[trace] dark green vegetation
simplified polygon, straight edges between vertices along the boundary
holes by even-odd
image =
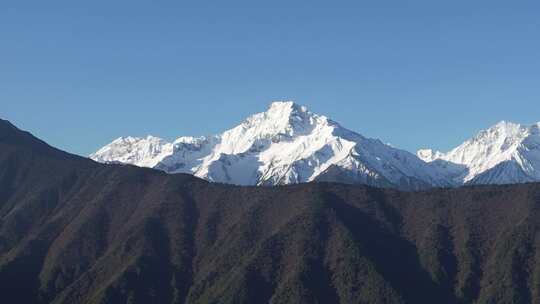
[[[57,150],[0,120],[0,299],[2,303],[359,303],[517,303],[540,302],[540,185],[489,186],[410,192],[337,184],[306,184],[283,187],[236,187],[209,183],[187,175],[168,175],[154,170],[115,165],[102,165]]]

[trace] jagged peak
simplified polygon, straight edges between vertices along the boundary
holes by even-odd
[[[505,121],[503,120],[492,126],[487,129],[481,131],[476,134],[473,138],[463,144],[473,143],[490,144],[496,143],[502,141],[512,141],[519,140],[526,136],[527,130],[528,128],[516,123]]]
[[[262,137],[278,135],[287,135],[292,136],[306,133],[311,131],[318,125],[329,125],[331,121],[324,116],[310,112],[307,108],[292,101],[273,101],[265,112],[255,114],[249,117],[240,125],[226,132],[231,132],[235,130],[245,132],[246,134],[253,135],[257,134]]]
[[[315,114],[308,111],[307,107],[297,104],[292,101],[273,101],[269,106],[266,112],[262,113],[264,117],[268,120],[285,123],[290,122],[301,120],[306,117],[310,116],[314,116]]]
[[[298,104],[291,100],[284,101],[278,100],[271,102],[268,108],[267,112],[280,112],[284,111],[299,112],[308,112],[307,107]]]
[[[154,142],[152,143],[165,142],[162,138],[150,135],[145,136],[147,137],[122,136],[115,139],[112,143],[113,144],[117,144],[126,143],[130,144],[144,141],[147,142]]]
[[[273,142],[289,141],[298,136],[310,134],[316,129],[323,129],[329,125],[329,120],[325,117],[311,112],[304,106],[297,104],[292,101],[274,101],[269,106],[265,112],[261,112],[250,116],[239,125],[225,132],[220,135],[221,147],[226,153],[241,153],[251,149],[253,144],[267,144],[268,141]]]
[[[489,130],[515,130],[520,128],[521,126],[520,124],[504,120],[501,120],[496,124],[488,129]]]

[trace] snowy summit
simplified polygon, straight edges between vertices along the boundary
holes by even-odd
[[[479,132],[476,136],[457,147],[447,153],[435,152],[428,150],[420,150],[416,153],[420,158],[429,163],[432,167],[448,177],[455,183],[460,184],[504,184],[540,181],[540,123],[528,126],[502,121],[489,129]]]
[[[94,160],[107,163],[121,163],[154,168],[170,173],[188,173],[211,181],[244,185],[274,185],[320,181],[328,181],[365,184],[382,187],[393,187],[410,190],[438,186],[457,186],[465,184],[498,184],[540,181],[540,123],[526,126],[503,121],[488,129],[480,132],[474,137],[447,153],[425,149],[419,150],[416,155],[393,147],[378,140],[366,137],[345,128],[324,116],[310,112],[307,108],[290,101],[278,101],[270,104],[267,111],[250,116],[239,125],[220,134],[206,137],[180,137],[172,143],[150,135],[144,138],[120,137],[90,156]]]
[[[171,143],[155,137],[137,138],[131,137],[119,138],[90,156],[95,161],[110,163],[122,163],[159,169],[169,173],[189,173],[211,181],[244,185],[272,185],[298,183],[314,181],[336,181],[350,183],[360,183],[385,187],[396,187],[404,189],[418,189],[433,186],[445,186],[449,185],[444,175],[432,169],[430,165],[408,152],[394,148],[376,139],[367,138],[344,128],[327,117],[310,112],[307,108],[290,101],[278,101],[270,104],[267,111],[250,116],[239,125],[218,135],[203,137],[181,137]]]

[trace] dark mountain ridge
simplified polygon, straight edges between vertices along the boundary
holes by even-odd
[[[4,303],[460,303],[527,303],[540,301],[540,239],[539,228],[540,184],[523,184],[507,186],[480,186],[412,192],[330,183],[316,183],[277,187],[241,187],[210,183],[185,174],[168,175],[159,171],[122,165],[104,165],[57,150],[5,121],[0,121],[0,297]]]

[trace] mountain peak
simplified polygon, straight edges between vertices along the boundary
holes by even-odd
[[[305,106],[302,106],[291,101],[273,101],[270,105],[267,111],[262,113],[266,121],[267,120],[272,121],[279,125],[285,128],[295,124],[295,122],[300,122],[310,116],[312,117],[316,115],[310,112],[309,112]]]
[[[337,123],[322,115],[310,112],[307,108],[290,101],[273,101],[265,111],[252,115],[240,124],[220,134],[202,138],[182,137],[171,143],[160,142],[156,143],[146,139],[131,142],[126,145],[110,144],[91,156],[95,160],[103,162],[120,162],[155,168],[172,173],[190,173],[211,181],[248,185],[288,184],[318,180],[368,184],[386,187],[392,185],[405,189],[416,189],[432,185],[443,186],[447,184],[442,175],[428,171],[428,165],[408,152],[393,148],[377,140],[366,138],[342,127]]]
[[[537,125],[527,126],[503,120],[492,126],[479,132],[472,138],[448,152],[437,155],[430,155],[424,150],[416,154],[422,159],[429,162],[439,159],[443,161],[433,165],[436,166],[443,164],[448,168],[455,171],[450,173],[461,183],[513,183],[525,180],[540,178],[540,139]],[[455,170],[455,166],[449,166],[446,164],[454,164],[461,166],[461,170]]]
[[[290,111],[295,111],[306,112],[307,108],[298,104],[293,101],[290,100],[286,101],[282,101],[278,100],[270,103],[269,107],[267,112],[273,111],[271,112]]]
[[[234,138],[238,139],[238,137],[255,139],[265,138],[269,139],[286,136],[290,137],[309,133],[318,126],[324,126],[328,124],[328,119],[324,116],[318,115],[307,110],[305,106],[298,105],[292,101],[273,101],[268,108],[267,111],[255,114],[247,118],[243,123],[236,127],[224,133],[225,136],[234,134]]]
[[[508,121],[502,120],[496,124],[488,129],[489,130],[510,130],[510,131],[519,129],[522,126],[519,124]]]
[[[472,138],[471,143],[479,143],[483,145],[492,146],[496,146],[509,147],[519,142],[528,135],[528,128],[519,124],[514,123],[503,120],[491,127],[485,130],[480,131],[476,136]]]

